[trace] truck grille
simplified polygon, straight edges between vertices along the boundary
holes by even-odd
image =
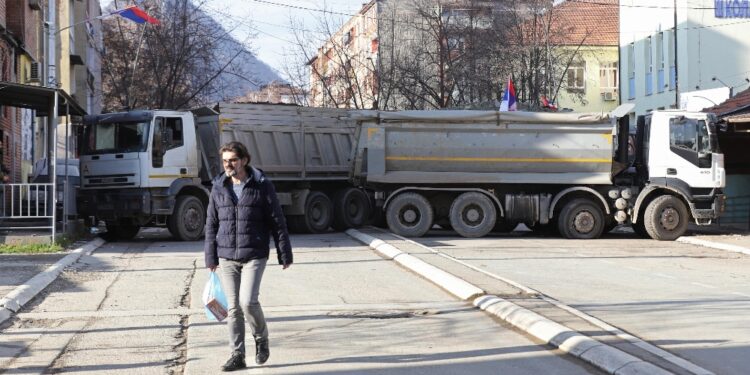
[[[83,188],[104,187],[129,186],[135,186],[134,178],[136,174],[114,174],[110,175],[98,175],[84,176],[83,181]]]

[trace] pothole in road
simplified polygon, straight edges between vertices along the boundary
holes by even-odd
[[[329,317],[347,319],[401,319],[439,314],[440,312],[436,310],[422,310],[410,311],[392,310],[390,311],[386,310],[384,311],[357,311],[335,312],[331,312],[327,314]]]

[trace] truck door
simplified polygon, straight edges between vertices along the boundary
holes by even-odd
[[[663,173],[662,177],[671,178],[676,178],[685,182],[689,186],[695,188],[705,188],[720,187],[723,174],[723,156],[719,152],[716,132],[712,127],[712,123],[705,118],[693,118],[685,116],[670,117],[668,126],[669,146],[669,151],[659,156],[652,154],[650,166],[652,178],[656,171]]]
[[[175,179],[187,174],[186,162],[188,158],[185,145],[184,128],[183,120],[180,116],[170,117],[156,117],[154,121],[154,128],[151,160],[152,168],[149,178],[154,182],[154,186],[168,186]]]

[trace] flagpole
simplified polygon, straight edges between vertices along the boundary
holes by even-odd
[[[130,90],[132,86],[137,65],[139,57],[139,54],[146,28],[146,26],[144,23],[142,30],[141,36],[140,36],[138,44],[136,51],[136,55],[134,59],[130,80],[130,85],[128,85],[127,90],[128,110],[132,109],[131,108],[131,103]]]

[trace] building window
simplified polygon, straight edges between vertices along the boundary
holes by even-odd
[[[567,68],[567,90],[570,92],[581,92],[585,90],[585,62],[574,62]]]
[[[657,33],[656,46],[656,62],[658,67],[657,72],[657,86],[656,88],[658,93],[663,93],[666,86],[665,81],[665,73],[664,46],[663,39],[664,41],[664,32]]]
[[[645,80],[645,95],[647,96],[653,94],[653,68],[652,45],[652,37],[650,36],[644,41],[644,65],[646,69]]]
[[[615,101],[618,97],[617,93],[618,89],[618,62],[613,62],[611,63],[605,63],[600,66],[600,90],[602,97],[605,101]]]
[[[635,52],[634,43],[630,43],[628,47],[627,53],[628,63],[628,99],[635,99]]]
[[[600,86],[603,91],[616,91],[618,88],[618,62],[613,62],[611,63],[605,63],[600,66]]]

